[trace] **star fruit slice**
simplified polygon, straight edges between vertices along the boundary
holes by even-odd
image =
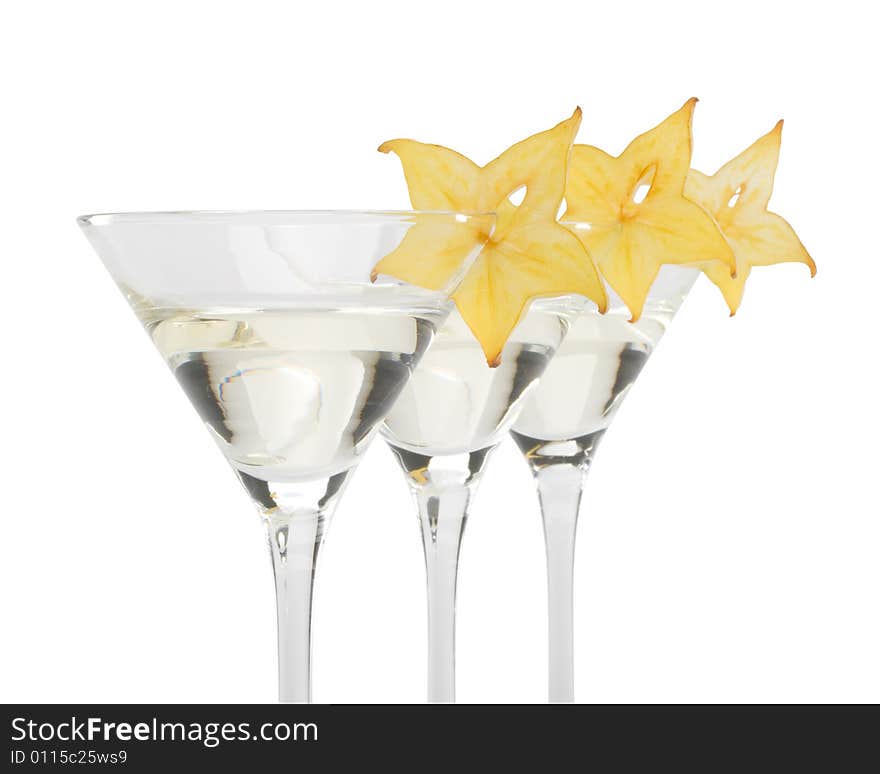
[[[565,191],[566,175],[572,144],[582,116],[579,108],[568,120],[515,144],[483,168],[449,148],[402,139],[385,142],[378,150],[397,154],[402,164],[413,208],[420,210],[448,210],[460,212],[495,212],[496,222],[491,234],[426,221],[412,226],[399,246],[376,265],[373,275],[385,274],[432,289],[444,288],[455,270],[476,245],[484,245],[453,295],[458,310],[481,346],[490,366],[498,366],[504,345],[533,297],[579,293],[593,300],[603,312],[607,301],[601,278],[582,243],[556,220]],[[508,197],[525,187],[523,202],[516,206]]]
[[[696,99],[692,99],[656,127],[634,139],[619,156],[614,157],[593,146],[575,145],[572,152],[565,194],[567,208],[561,220],[572,223],[573,231],[588,249],[605,279],[627,306],[633,322],[639,318],[651,286],[662,264],[714,265],[720,273],[732,274],[735,266],[733,253],[713,220],[706,211],[684,197],[683,192],[691,158],[691,122]]]
[[[792,228],[783,218],[767,209],[771,194],[780,151],[783,121],[779,121],[773,129],[711,176],[692,169],[687,177],[685,195],[705,208],[714,218],[733,250],[736,260],[736,276],[732,277],[717,265],[708,265],[703,268],[708,277],[721,290],[732,316],[740,305],[745,285],[752,267],[788,262],[801,262],[808,266],[813,276],[817,273],[815,264]]]

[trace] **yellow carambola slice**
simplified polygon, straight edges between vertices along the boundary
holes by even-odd
[[[532,297],[577,293],[594,300],[603,312],[607,303],[603,284],[585,248],[574,235],[555,220],[565,191],[567,169],[573,141],[582,117],[579,107],[571,117],[550,129],[520,141],[483,168],[449,148],[402,139],[385,142],[378,150],[397,153],[403,166],[412,205],[416,210],[448,210],[462,212],[496,212],[496,226],[490,235],[429,221],[413,225],[399,247],[376,264],[374,275],[385,274],[434,290],[445,286],[456,269],[477,244],[485,245],[453,296],[460,313],[482,347],[489,365],[498,365],[502,349]],[[518,206],[507,197],[524,187],[526,195]]]
[[[565,194],[567,208],[561,220],[589,224],[572,230],[587,248],[602,274],[630,310],[632,322],[639,318],[651,286],[662,264],[688,264],[712,266],[717,272],[732,275],[735,266],[733,253],[710,215],[683,195],[691,157],[691,121],[696,99],[691,99],[659,125],[634,139],[620,156],[614,157],[595,147],[575,144],[572,152]]]
[[[809,267],[812,275],[816,272],[815,264],[790,225],[780,216],[767,210],[779,156],[783,121],[779,121],[773,129],[711,176],[691,169],[685,187],[685,195],[705,208],[714,218],[733,250],[736,260],[736,276],[732,277],[718,264],[702,267],[711,281],[719,287],[733,316],[741,302],[745,284],[753,266],[765,266],[783,262],[803,262]]]

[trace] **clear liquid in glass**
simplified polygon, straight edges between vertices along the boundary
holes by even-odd
[[[148,332],[223,453],[238,472],[263,481],[307,481],[342,473],[355,465],[379,423],[411,377],[415,365],[426,350],[443,315],[434,310],[403,306],[370,307],[338,303],[326,308],[205,308],[194,310],[151,308],[146,316]]]

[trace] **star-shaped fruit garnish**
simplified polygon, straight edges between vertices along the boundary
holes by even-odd
[[[779,121],[773,129],[711,176],[691,169],[685,188],[685,195],[705,208],[714,218],[733,250],[736,261],[736,276],[732,277],[718,265],[708,265],[702,268],[713,283],[719,287],[733,316],[741,302],[745,285],[752,267],[788,262],[801,262],[809,266],[812,276],[816,273],[815,264],[790,225],[783,218],[767,209],[772,190],[779,155],[783,122]]]
[[[619,156],[614,157],[593,146],[575,145],[572,152],[565,194],[567,208],[561,220],[572,223],[571,227],[587,248],[605,279],[630,310],[632,322],[639,318],[651,286],[662,264],[692,264],[715,263],[718,271],[730,275],[734,270],[734,256],[716,224],[706,211],[683,196],[691,155],[691,120],[696,99],[691,99],[659,125],[634,139]]]
[[[536,297],[578,293],[592,299],[603,312],[607,301],[602,281],[585,248],[571,232],[556,221],[565,190],[566,174],[573,141],[581,120],[580,108],[571,117],[548,130],[518,142],[483,168],[449,148],[402,139],[385,142],[378,150],[397,153],[403,166],[412,205],[416,210],[440,210],[462,212],[494,212],[497,218],[491,234],[428,220],[412,225],[400,245],[377,264],[373,275],[385,274],[431,289],[444,288],[476,244],[485,244],[452,296],[460,313],[482,347],[489,365],[498,365],[504,345],[530,301]],[[509,197],[525,187],[523,202],[516,206]]]

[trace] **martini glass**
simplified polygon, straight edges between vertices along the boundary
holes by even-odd
[[[457,310],[453,310],[413,377],[404,388],[381,429],[404,474],[416,501],[426,562],[428,609],[428,701],[433,702],[455,702],[455,603],[459,552],[470,505],[491,453],[505,436],[568,331],[569,320],[573,320],[586,302],[579,295],[534,299],[503,349],[500,366],[489,368],[484,352]]]
[[[392,212],[192,212],[90,215],[78,221],[260,513],[266,529],[274,571],[277,602],[280,700],[310,702],[312,590],[319,550],[342,491],[384,417],[402,391],[451,308],[449,295],[480,248],[476,246],[441,291],[429,291],[384,277],[371,283],[371,271],[378,260],[397,247],[411,226],[426,224],[490,234],[493,216],[446,213]]]
[[[691,267],[662,266],[638,321],[631,324],[629,310],[608,286],[609,309],[602,315],[591,302],[585,305],[510,432],[528,463],[536,483],[543,520],[548,580],[549,663],[549,702],[574,702],[573,671],[573,579],[576,526],[584,483],[597,448],[612,419],[700,273]],[[566,224],[575,228],[589,227],[584,224]]]

